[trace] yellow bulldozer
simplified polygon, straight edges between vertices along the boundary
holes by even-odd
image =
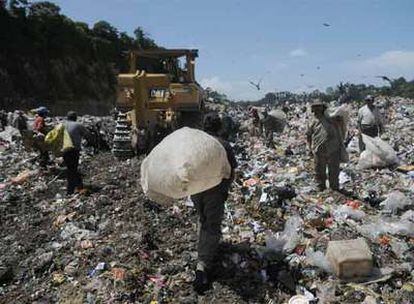
[[[114,139],[113,153],[120,157],[129,156],[135,153],[148,152],[165,136],[174,130],[184,126],[197,127],[201,126],[203,108],[204,92],[202,88],[195,80],[195,60],[198,56],[198,50],[190,49],[159,49],[143,51],[133,51],[129,53],[130,68],[128,73],[118,75],[117,100],[116,107],[119,112],[117,116],[117,122]]]

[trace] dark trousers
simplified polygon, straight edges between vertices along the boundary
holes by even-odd
[[[39,155],[39,162],[41,167],[43,168],[47,168],[47,166],[49,163],[50,162],[49,153],[48,151],[41,151]]]
[[[81,175],[78,170],[80,151],[76,149],[71,149],[71,150],[64,152],[63,156],[64,162],[67,168],[67,194],[73,194],[76,188],[82,188],[83,184]]]
[[[329,154],[322,152],[318,152],[314,154],[315,173],[316,181],[320,190],[324,190],[326,187],[326,180],[327,178],[326,169],[328,169],[329,178],[329,185],[332,190],[338,190],[339,188],[340,159],[340,151],[336,152],[338,153],[333,153]]]
[[[221,225],[224,214],[224,204],[227,198],[227,191],[223,191],[218,185],[216,187],[201,193],[191,196],[191,198],[194,203],[196,209],[199,216],[198,231],[199,238],[198,243],[198,259],[197,270],[205,271],[207,269],[211,268],[217,253],[221,236]]]
[[[375,137],[379,136],[379,130],[378,126],[374,125],[361,125],[361,133],[362,133],[371,137]],[[362,136],[360,133],[359,140],[359,146],[360,152],[363,152],[365,149],[365,145],[362,138]]]

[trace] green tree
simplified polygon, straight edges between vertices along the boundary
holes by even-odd
[[[145,33],[142,27],[137,27],[134,31],[135,39],[135,43],[139,50],[140,49],[147,49],[156,48],[157,46],[155,42]]]
[[[117,29],[109,24],[108,22],[104,21],[97,21],[99,22],[95,23],[92,30],[94,35],[97,37],[108,40],[109,41],[116,41],[118,38],[118,33]]]
[[[22,18],[22,17],[26,16],[27,9],[28,9],[30,4],[28,0],[10,0],[9,3],[9,9],[12,15]]]
[[[31,5],[29,9],[29,16],[34,17],[46,18],[51,17],[55,17],[60,15],[60,7],[53,3],[47,1],[43,1],[41,2],[36,2]]]

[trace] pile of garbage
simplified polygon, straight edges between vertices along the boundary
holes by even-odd
[[[198,296],[191,287],[197,255],[197,217],[190,199],[181,199],[168,206],[159,205],[145,197],[140,185],[140,169],[142,158],[118,161],[108,152],[82,153],[80,169],[85,176],[86,191],[70,197],[65,196],[64,170],[57,165],[44,172],[38,169],[35,153],[26,151],[16,142],[1,139],[0,176],[0,302],[65,303],[317,303],[414,303],[414,117],[414,100],[392,98],[382,110],[387,119],[386,132],[381,139],[393,148],[398,161],[378,168],[361,168],[357,137],[352,138],[348,147],[350,162],[341,165],[340,183],[343,193],[329,191],[317,192],[313,177],[313,163],[306,146],[305,129],[310,113],[302,111],[303,105],[293,106],[286,116],[286,125],[281,133],[274,133],[274,147],[269,147],[261,136],[244,128],[232,143],[239,165],[231,193],[226,205],[222,229],[223,241],[215,270],[213,288],[203,296]],[[232,117],[241,126],[248,118],[248,109],[239,106],[228,109]],[[357,107],[350,107],[348,130],[355,131]],[[96,117],[83,118],[93,124]]]

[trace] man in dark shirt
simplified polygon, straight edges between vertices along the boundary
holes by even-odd
[[[28,130],[27,119],[23,112],[24,111],[18,110],[17,112],[17,116],[15,119],[13,123],[14,127],[18,129],[21,135],[23,136],[23,133]]]
[[[199,216],[199,223],[198,260],[196,272],[196,277],[194,283],[194,288],[198,293],[202,294],[211,287],[211,279],[209,277],[217,252],[221,235],[221,225],[224,214],[224,204],[227,199],[231,184],[234,178],[234,170],[238,165],[231,147],[227,141],[216,137],[222,126],[220,117],[215,113],[207,114],[204,120],[204,130],[208,133],[213,136],[222,144],[226,151],[228,160],[231,167],[231,175],[229,179],[223,179],[219,185],[200,193],[196,194],[191,197]]]
[[[70,195],[74,193],[75,189],[79,190],[83,188],[83,184],[82,177],[78,170],[79,160],[81,148],[81,142],[83,137],[89,138],[90,137],[89,133],[85,127],[81,123],[77,122],[77,114],[73,111],[69,111],[67,115],[67,119],[64,124],[65,127],[70,136],[72,143],[74,147],[64,152],[63,155],[64,162],[67,167],[67,194]]]

